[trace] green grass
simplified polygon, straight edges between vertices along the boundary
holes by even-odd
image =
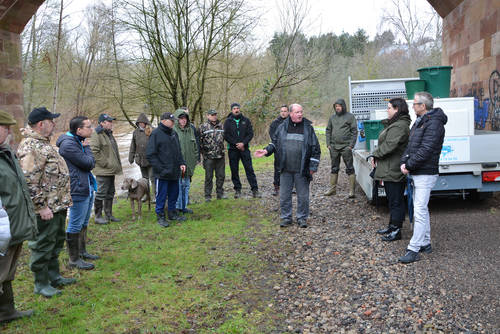
[[[25,245],[13,286],[17,308],[22,309],[35,309],[35,315],[28,319],[22,319],[0,327],[1,333],[144,333],[157,332],[180,333],[192,329],[197,333],[254,333],[271,331],[276,318],[267,305],[273,302],[271,294],[254,282],[252,278],[265,274],[267,264],[259,260],[254,248],[276,227],[264,213],[260,213],[261,204],[259,200],[248,199],[202,202],[203,169],[198,165],[192,184],[191,197],[197,203],[191,206],[195,213],[190,220],[165,229],[157,225],[154,210],[146,211],[141,222],[130,222],[130,207],[128,202],[121,200],[114,206],[114,214],[123,221],[103,226],[90,225],[88,250],[101,256],[100,260],[95,261],[96,269],[91,271],[67,270],[67,251],[61,253],[61,267],[64,275],[77,278],[77,284],[64,288],[62,295],[49,299],[33,294],[33,278],[28,265],[30,252]],[[272,157],[253,160],[257,172],[272,171]],[[273,272],[268,279],[278,279]],[[241,167],[241,175],[244,180],[244,172]]]

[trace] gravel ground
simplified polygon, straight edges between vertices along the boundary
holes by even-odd
[[[284,229],[278,227],[278,200],[270,195],[272,184],[272,171],[258,177],[270,215],[276,222],[276,232],[270,237],[280,245],[279,249],[265,249],[264,258],[273,263],[272,268],[284,278],[273,287],[275,302],[272,307],[282,317],[277,332],[306,333],[433,333],[500,333],[500,246],[500,195],[478,203],[459,199],[433,199],[430,204],[433,254],[423,254],[420,261],[409,265],[398,264],[397,260],[404,252],[411,236],[409,222],[405,222],[402,240],[389,243],[382,242],[375,231],[388,223],[388,211],[386,207],[376,208],[368,204],[364,193],[358,188],[355,199],[347,199],[348,184],[344,170],[340,174],[337,196],[327,198],[320,195],[327,190],[329,177],[329,161],[324,160],[311,186],[311,213],[309,229],[299,229],[297,225]]]

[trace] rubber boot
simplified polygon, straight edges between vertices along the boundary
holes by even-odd
[[[46,267],[40,271],[34,272],[33,271],[35,284],[34,293],[37,294],[43,295],[45,297],[50,298],[54,296],[55,295],[61,294],[61,291],[51,286],[49,282],[49,277],[47,268]]]
[[[84,226],[81,231],[79,235],[80,237],[80,244],[79,246],[80,256],[82,259],[95,260],[99,259],[100,257],[96,255],[90,254],[86,251],[87,233],[87,226]]]
[[[185,221],[186,219],[186,217],[182,216],[177,213],[177,210],[171,210],[173,211],[168,211],[168,219],[172,221]]]
[[[75,267],[79,269],[86,270],[92,270],[95,266],[91,263],[84,261],[80,258],[79,243],[80,245],[80,233],[67,233],[67,244],[69,256],[69,260],[68,265],[71,269]]]
[[[109,223],[107,219],[106,219],[102,216],[103,202],[102,200],[95,199],[94,204],[95,215],[95,219],[94,219],[96,224],[103,224],[101,225],[107,224]]]
[[[325,194],[324,192],[324,196],[331,196],[336,194],[336,187],[338,179],[338,174],[331,174],[330,181],[330,189]]]
[[[355,190],[356,176],[355,174],[351,174],[350,176],[349,174],[349,198],[354,198],[355,196]]]
[[[0,322],[6,322],[18,319],[24,317],[28,317],[34,314],[32,310],[23,311],[19,311],[15,309],[14,299],[12,287],[12,281],[5,281],[2,286],[3,290],[3,294],[0,295]]]
[[[56,287],[68,285],[76,283],[76,279],[74,278],[66,278],[62,276],[61,277],[58,258],[55,258],[50,261],[48,265],[48,272],[50,283],[53,287]]]
[[[108,221],[115,222],[120,222],[121,220],[117,218],[112,215],[112,210],[113,200],[111,199],[108,199],[104,200],[104,211]]]
[[[157,214],[157,222],[160,226],[165,227],[169,227],[169,223],[166,221],[165,216],[164,214]]]

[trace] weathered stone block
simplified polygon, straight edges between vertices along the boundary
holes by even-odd
[[[485,1],[479,1],[475,0],[477,1],[467,1],[470,5],[470,7],[466,10],[464,14],[465,18],[465,25],[468,26],[480,21],[485,15],[486,11],[486,6],[487,2]]]
[[[480,38],[483,39],[487,36],[490,36],[496,32],[497,32],[497,21],[498,11],[496,11],[492,14],[487,16],[481,20],[480,27]]]
[[[489,79],[490,76],[493,71],[497,69],[496,66],[496,61],[495,57],[491,57],[483,59],[479,63],[479,76],[481,80],[485,80]]]
[[[497,32],[491,36],[491,55],[494,56],[500,55],[500,31]]]
[[[480,60],[484,58],[484,39],[470,45],[469,50],[469,62],[475,62]]]

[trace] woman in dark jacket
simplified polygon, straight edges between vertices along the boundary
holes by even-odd
[[[373,153],[372,166],[376,168],[374,179],[383,182],[388,202],[390,213],[390,219],[388,227],[377,231],[377,233],[384,235],[382,241],[392,241],[401,239],[401,230],[405,215],[404,193],[406,181],[405,175],[400,171],[400,159],[405,150],[408,143],[409,135],[409,127],[411,120],[407,104],[403,98],[394,98],[389,101],[387,110],[388,118],[382,121],[384,129],[380,134],[378,138],[378,147]]]

